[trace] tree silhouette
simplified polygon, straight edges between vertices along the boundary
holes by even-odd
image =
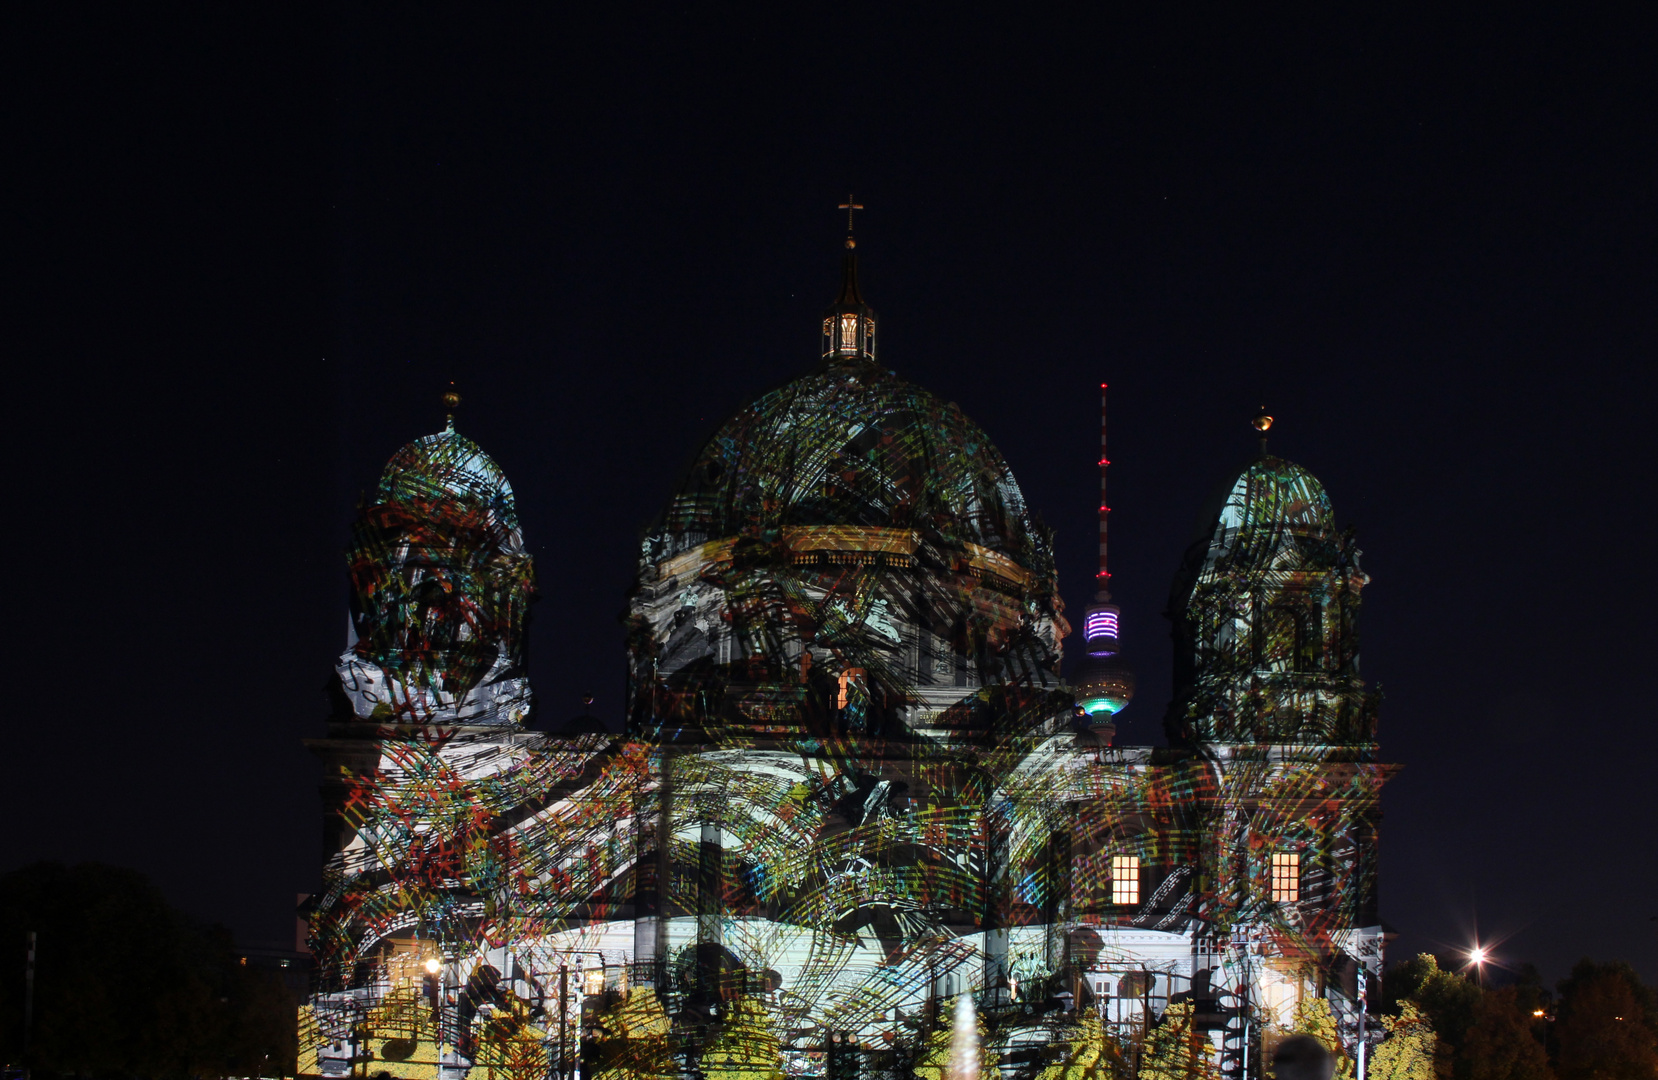
[[[1621,963],[1597,965],[1585,959],[1575,967],[1570,977],[1559,984],[1561,995],[1557,1028],[1559,1074],[1562,1080],[1647,1080],[1658,1075],[1658,1038],[1653,1031],[1658,1022],[1653,1003],[1653,992],[1642,984],[1631,968]]]
[[[1548,1080],[1552,1076],[1545,1048],[1533,1033],[1534,1018],[1522,1007],[1519,991],[1513,986],[1483,993],[1475,1007],[1473,1024],[1468,1030],[1458,1056],[1469,1080]]]
[[[10,1062],[22,1062],[23,978],[26,933],[37,933],[34,1020],[27,1063],[37,1076],[137,1076],[163,1079],[208,1075],[281,1075],[294,1070],[296,1001],[273,972],[243,966],[228,931],[199,923],[173,909],[143,874],[103,865],[40,863],[0,876],[0,1055]]]

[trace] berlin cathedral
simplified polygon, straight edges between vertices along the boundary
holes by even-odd
[[[849,235],[840,294],[822,317],[820,358],[801,357],[799,378],[757,397],[710,438],[642,543],[626,609],[626,731],[614,735],[590,717],[556,727],[533,721],[523,642],[536,582],[506,475],[452,423],[395,453],[354,523],[348,558],[352,610],[327,737],[309,744],[323,762],[327,847],[323,890],[307,906],[316,982],[299,1015],[301,1075],[490,1080],[502,1078],[958,1076],[964,1015],[975,1076],[1134,1076],[1177,1028],[1193,1075],[1257,1077],[1274,1041],[1317,1013],[1347,1046],[1363,1040],[1365,1000],[1380,974],[1382,933],[1376,911],[1378,793],[1393,767],[1377,761],[1377,696],[1359,679],[1357,627],[1364,574],[1352,533],[1337,530],[1326,490],[1307,470],[1265,452],[1222,487],[1180,564],[1169,605],[1176,668],[1164,747],[1116,746],[1112,718],[1134,694],[1106,569],[1103,397],[1099,592],[1074,635],[1058,594],[1052,543],[994,444],[964,413],[878,363],[878,318],[861,294]],[[1067,635],[1086,656],[1072,683],[1059,675]]]

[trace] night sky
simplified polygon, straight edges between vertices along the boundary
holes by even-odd
[[[178,903],[255,941],[291,938],[293,898],[320,879],[319,771],[300,739],[321,735],[346,620],[343,547],[356,501],[399,445],[443,426],[438,395],[452,378],[465,399],[457,421],[510,475],[539,578],[530,659],[539,710],[561,719],[592,692],[599,715],[620,725],[623,666],[620,616],[639,541],[703,439],[746,400],[814,366],[820,313],[835,294],[847,190],[857,192],[863,292],[882,316],[882,361],[981,423],[1058,539],[1062,586],[1073,612],[1091,595],[1098,382],[1112,384],[1113,572],[1141,692],[1121,718],[1119,744],[1159,743],[1170,678],[1166,594],[1206,497],[1249,459],[1258,405],[1277,416],[1270,447],[1319,476],[1366,553],[1363,675],[1383,687],[1382,756],[1405,767],[1384,794],[1381,910],[1401,954],[1498,940],[1497,957],[1557,977],[1580,956],[1627,959],[1658,981],[1658,723],[1654,703],[1654,362],[1658,355],[1658,22],[1653,5],[1493,6],[1477,19],[1350,4],[1275,18],[1242,9],[1165,19],[940,6],[929,19],[853,5],[592,7],[536,22],[406,6],[334,21],[226,9],[175,20],[11,13],[8,173],[9,708],[3,870],[45,857],[140,867]]]

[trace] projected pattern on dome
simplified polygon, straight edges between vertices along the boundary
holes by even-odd
[[[1368,582],[1351,532],[1338,532],[1324,487],[1304,469],[1276,458],[1262,457],[1245,470],[1226,494],[1212,532],[1192,545],[1182,566],[1170,608],[1175,623],[1178,707],[1168,717],[1169,738],[1178,741],[1295,741],[1366,745],[1373,737],[1378,700],[1359,680],[1357,623],[1362,588]]]
[[[511,490],[503,473],[477,446],[450,429],[407,445],[388,465],[377,488],[375,502],[363,510],[354,528],[350,561],[353,641],[338,663],[342,687],[357,717],[379,721],[489,723],[519,723],[528,713],[531,691],[522,673],[523,627],[534,585],[530,559],[524,550]]]

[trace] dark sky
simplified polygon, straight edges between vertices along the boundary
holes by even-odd
[[[1658,981],[1658,742],[1654,704],[1654,360],[1658,353],[1658,37],[1652,5],[1500,6],[1476,18],[1349,3],[1277,18],[1250,11],[1163,18],[940,7],[928,18],[857,5],[572,9],[544,22],[396,9],[332,22],[227,9],[169,21],[54,14],[13,18],[8,172],[11,707],[7,710],[8,824],[0,870],[40,858],[104,860],[147,870],[178,903],[259,940],[290,934],[292,897],[319,880],[318,771],[299,740],[322,734],[325,689],[346,630],[343,549],[355,501],[399,444],[442,426],[437,394],[453,378],[466,397],[458,423],[506,468],[540,575],[531,664],[541,709],[574,714],[585,691],[614,724],[621,717],[621,611],[638,541],[702,438],[746,399],[814,365],[818,316],[836,287],[844,192],[856,189],[865,294],[883,315],[883,362],[961,407],[992,435],[1058,540],[1067,602],[1087,603],[1093,531],[1096,384],[1111,382],[1115,581],[1141,686],[1118,741],[1159,742],[1170,668],[1163,604],[1204,497],[1248,458],[1257,404],[1278,416],[1271,447],[1320,476],[1365,549],[1364,675],[1385,687],[1381,748],[1405,768],[1385,794],[1382,901],[1400,953],[1502,938],[1498,956],[1558,975],[1580,955],[1627,959]]]

